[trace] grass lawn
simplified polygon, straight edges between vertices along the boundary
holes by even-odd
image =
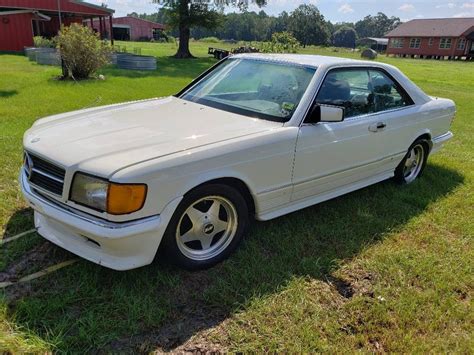
[[[115,272],[83,260],[45,277],[0,291],[0,352],[147,352],[155,350],[306,351],[355,352],[471,352],[474,347],[474,313],[472,309],[474,281],[474,122],[474,63],[417,60],[380,57],[382,61],[398,66],[430,95],[450,98],[456,101],[458,113],[452,129],[456,137],[439,153],[430,158],[423,177],[411,186],[400,187],[388,181],[266,223],[257,223],[238,252],[221,265],[204,272],[189,273],[158,263],[134,271]],[[106,81],[62,82],[54,80],[60,69],[36,65],[21,56],[0,54],[0,237],[7,238],[33,227],[31,210],[23,202],[16,178],[22,161],[22,134],[37,118],[56,113],[111,103],[173,94],[215,61],[207,56],[207,44],[193,43],[192,50],[198,59],[182,61],[171,59],[175,44],[126,43],[127,48],[142,47],[142,53],[158,56],[158,70],[154,72],[134,72],[108,68],[101,71]],[[21,277],[58,262],[71,259],[72,255],[32,234],[0,247],[0,282]],[[357,54],[308,47],[302,52],[353,57]]]

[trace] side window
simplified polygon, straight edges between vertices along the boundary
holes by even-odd
[[[372,91],[374,96],[374,100],[375,112],[378,112],[406,106],[413,104],[411,100],[400,87],[398,84],[397,84],[383,72],[376,70],[369,70]]]
[[[371,88],[369,73],[366,69],[337,69],[329,72],[324,81],[316,98],[316,104],[322,104],[339,106],[345,108],[345,116],[346,118],[360,115],[375,112],[374,97]]]

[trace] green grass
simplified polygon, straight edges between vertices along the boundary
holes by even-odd
[[[206,272],[188,273],[159,263],[121,274],[84,261],[25,285],[6,288],[0,302],[0,351],[23,352],[44,352],[49,349],[61,352],[116,351],[126,352],[181,349],[222,349],[248,351],[343,351],[448,352],[469,353],[473,347],[474,318],[472,308],[474,264],[473,240],[474,228],[474,154],[472,113],[474,109],[474,63],[429,61],[380,57],[382,61],[398,66],[430,95],[447,97],[456,101],[458,113],[452,128],[455,136],[440,153],[431,157],[423,178],[410,186],[400,187],[388,181],[266,223],[257,223],[237,253],[224,263]],[[111,68],[103,69],[106,81],[65,82],[55,81],[60,69],[39,66],[20,56],[0,55],[0,226],[4,238],[32,228],[32,214],[23,201],[16,179],[21,163],[21,142],[23,133],[39,117],[84,107],[173,94],[213,63],[207,56],[207,43],[193,43],[192,50],[198,59],[184,61],[169,59],[176,48],[171,44],[127,43],[127,50],[142,47],[142,53],[158,56],[158,71],[150,73],[122,71]],[[33,234],[1,247],[0,272],[18,272],[23,276],[39,267],[72,257]],[[355,57],[355,53],[309,47],[302,52]]]

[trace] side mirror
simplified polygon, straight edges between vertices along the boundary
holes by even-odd
[[[304,123],[312,123],[312,124],[320,122],[342,122],[344,119],[344,108],[338,106],[326,105],[322,105],[317,104],[313,108]]]

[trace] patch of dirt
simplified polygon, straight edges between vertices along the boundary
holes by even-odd
[[[328,277],[328,282],[331,286],[335,288],[338,293],[343,297],[347,299],[352,298],[355,292],[352,286],[348,281],[338,278],[332,277]]]
[[[204,270],[200,272],[183,272],[183,280],[178,289],[170,290],[168,297],[173,300],[173,309],[170,315],[161,327],[114,341],[96,353],[103,354],[111,352],[154,353],[172,352],[181,354],[185,353],[196,354],[213,353],[217,354],[227,352],[220,344],[213,344],[207,337],[209,330],[215,327],[229,316],[224,310],[211,307],[195,296],[197,292],[201,293],[205,291],[205,287],[209,284],[209,276]]]
[[[0,282],[15,282],[27,275],[66,260],[70,259],[72,254],[62,249],[47,241],[44,241],[27,252],[20,258],[11,263],[3,272],[0,272]],[[30,282],[11,285],[5,289],[6,300],[11,304],[21,298],[32,294],[33,290]]]

